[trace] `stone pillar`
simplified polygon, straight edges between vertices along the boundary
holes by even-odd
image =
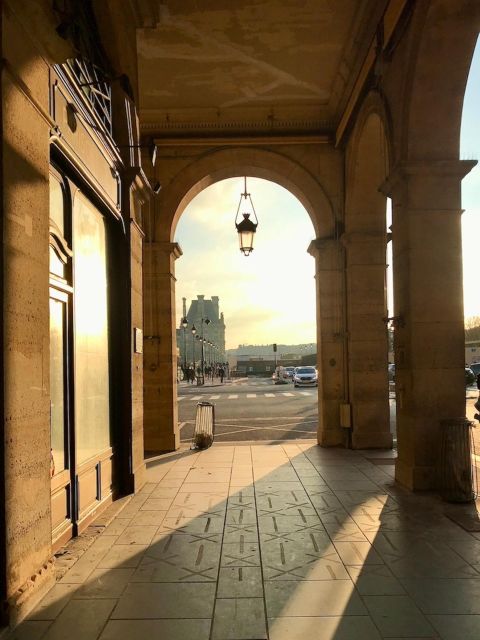
[[[352,448],[392,448],[392,435],[390,431],[388,366],[388,341],[385,321],[386,311],[386,234],[371,232],[356,232],[342,235],[342,242],[346,248],[347,262],[347,305],[349,397],[351,405],[352,425]]]
[[[319,376],[318,389],[318,406],[319,420],[317,438],[321,446],[334,446],[345,444],[346,434],[340,426],[340,405],[345,399],[344,358],[345,354],[344,343],[345,336],[344,325],[344,251],[339,241],[332,238],[318,238],[310,244],[308,251],[316,260],[317,336],[317,363]]]
[[[461,181],[476,162],[455,160],[451,161],[418,161],[400,165],[384,184],[384,192],[393,198],[393,256],[395,311],[395,357],[396,367],[398,458],[396,469],[396,480],[414,490],[426,490],[435,488],[437,459],[440,435],[440,420],[465,416],[464,336],[461,225]]]
[[[174,261],[183,254],[178,243],[147,241],[144,246],[144,324],[145,328],[144,351],[144,432],[145,450],[150,451],[173,451],[179,447],[178,411],[177,406],[177,380],[175,309],[175,288]]]

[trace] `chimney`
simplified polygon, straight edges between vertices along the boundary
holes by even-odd
[[[217,296],[212,296],[212,304],[215,316],[215,320],[218,320],[219,318],[219,297]]]
[[[198,295],[197,293],[198,305],[198,316],[199,318],[203,318],[204,316],[204,300],[205,296],[203,295]]]

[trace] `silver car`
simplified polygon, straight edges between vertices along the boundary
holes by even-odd
[[[305,366],[303,367],[298,367],[293,375],[293,379],[294,387],[303,386],[318,386],[318,374],[316,368],[312,366]]]

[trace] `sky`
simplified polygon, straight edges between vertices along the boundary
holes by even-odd
[[[218,294],[227,325],[226,336],[227,348],[234,348],[241,344],[268,344],[273,342],[291,344],[316,342],[316,328],[314,260],[306,251],[315,234],[308,213],[294,196],[281,186],[261,179],[249,178],[247,184],[259,221],[252,254],[247,258],[240,253],[234,221],[243,186],[243,176],[222,181],[210,186],[194,198],[183,213],[177,226],[175,238],[183,250],[183,255],[176,263],[177,327],[182,316],[182,296],[187,297],[187,310],[191,300],[201,293],[207,298]],[[480,167],[476,166],[462,182],[462,215],[465,317],[480,316],[480,289],[477,275],[480,234]],[[480,159],[480,44],[476,45],[464,101],[460,155],[462,159]],[[389,295],[389,315],[394,315],[392,301]]]
[[[225,314],[227,348],[235,348],[240,344],[299,343],[316,342],[314,260],[307,252],[308,245],[315,236],[310,217],[295,196],[281,186],[262,179],[247,178],[247,190],[250,194],[259,220],[252,253],[246,258],[239,250],[238,236],[235,227],[235,217],[243,188],[243,176],[222,181],[210,186],[193,199],[180,218],[175,236],[183,251],[183,256],[176,261],[177,327],[182,316],[182,296],[187,297],[187,310],[191,300],[201,293],[208,298],[217,294],[220,299],[220,309]],[[250,207],[245,208],[244,198],[240,212],[250,213]]]
[[[478,164],[464,179],[462,183],[462,206],[464,210],[462,218],[463,252],[464,292],[464,314],[466,318],[473,316],[480,316],[480,289],[478,275],[478,263],[480,235],[480,168]],[[469,78],[465,95],[462,122],[460,153],[462,159],[480,159],[480,40],[478,40],[470,71]]]

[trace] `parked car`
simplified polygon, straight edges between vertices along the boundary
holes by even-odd
[[[293,382],[295,387],[302,386],[318,386],[318,374],[316,368],[312,366],[306,366],[304,367],[297,367],[293,377]]]
[[[394,382],[395,382],[395,364],[388,364],[388,377],[389,381]]]
[[[293,378],[295,367],[291,366],[286,366],[284,369],[284,377],[286,377],[290,379]]]
[[[476,380],[476,376],[474,372],[471,368],[466,366],[465,369],[465,380],[466,386],[471,386],[475,384]]]
[[[469,367],[473,372],[476,376],[480,374],[480,363],[473,363],[469,365]]]

